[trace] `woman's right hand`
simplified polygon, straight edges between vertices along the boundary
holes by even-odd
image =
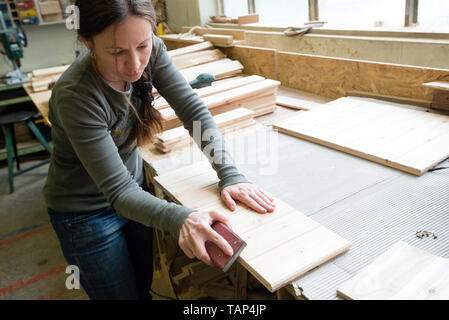
[[[193,211],[186,219],[180,230],[178,243],[180,247],[187,256],[192,259],[195,257],[209,265],[213,265],[213,264],[206,250],[205,245],[206,240],[210,240],[223,250],[227,255],[232,256],[233,254],[233,249],[229,244],[222,236],[212,229],[211,225],[216,221],[220,221],[226,224],[228,223],[229,219],[226,215],[215,211],[202,211],[204,212]]]

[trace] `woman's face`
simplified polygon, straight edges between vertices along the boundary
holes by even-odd
[[[152,28],[149,21],[141,17],[130,16],[122,23],[110,26],[101,33],[93,37],[93,48],[89,47],[95,53],[97,60],[97,66],[104,79],[112,81],[134,82],[140,79],[145,68],[149,61],[152,49]]]

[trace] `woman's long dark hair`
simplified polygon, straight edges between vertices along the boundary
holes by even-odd
[[[151,22],[152,30],[156,30],[156,25],[157,17],[151,0],[76,0],[75,4],[79,9],[80,14],[79,21],[78,37],[90,41],[94,36],[99,34],[112,25],[123,22],[130,16],[135,16],[143,18]],[[162,128],[162,118],[159,112],[153,106],[152,86],[149,72],[146,68],[142,76],[133,86],[139,94],[142,102],[141,106],[138,112],[129,100],[130,106],[137,118],[137,142],[139,146],[143,145],[153,140],[156,133],[160,132]]]

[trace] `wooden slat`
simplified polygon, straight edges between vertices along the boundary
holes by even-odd
[[[245,31],[243,30],[234,29],[216,28],[195,27],[194,34],[202,36],[202,35],[207,34],[229,35],[233,36],[234,40],[245,40]],[[182,33],[185,33],[190,31],[192,27],[182,27]]]
[[[275,213],[259,214],[239,203],[237,209],[233,212],[223,206],[217,187],[218,177],[206,160],[155,178],[162,188],[178,203],[200,210],[216,208],[229,216],[231,227],[247,242],[247,246],[237,260],[269,290],[273,292],[286,285],[314,268],[319,266],[348,250],[351,245],[348,241],[317,223],[279,199],[274,200],[277,206]]]
[[[297,99],[285,96],[279,95],[277,95],[276,98],[276,104],[282,106],[283,106],[294,109],[301,110],[308,110],[310,109],[304,106],[304,101],[302,100]]]
[[[231,79],[213,82],[210,87],[200,88],[195,90],[199,97],[202,98],[209,96],[229,90],[249,84],[256,82],[263,81],[265,78],[258,76],[249,76],[247,77],[243,77],[232,80]],[[162,98],[157,99],[155,103],[155,109],[160,110],[166,108],[170,106],[166,100]]]
[[[229,59],[225,58],[220,60],[180,70],[181,73],[188,82],[190,82],[197,78],[201,73],[210,73],[214,75],[216,79],[221,79],[235,75],[241,73],[244,67],[237,61],[233,61]]]
[[[68,65],[66,66],[62,66],[40,69],[32,71],[32,76],[35,77],[43,77],[58,74],[62,73],[67,70],[69,66]]]
[[[391,248],[377,258],[370,264],[364,268],[355,276],[338,287],[337,294],[346,299],[385,300],[389,299],[394,300],[419,300],[430,299],[434,300],[438,299],[449,300],[449,259],[445,259],[431,254],[400,241]]]
[[[215,45],[213,46],[222,47],[228,47],[233,45],[233,37],[230,35],[220,35],[208,34],[204,34],[203,36],[203,40],[212,42]]]
[[[238,17],[237,22],[239,25],[244,24],[255,23],[259,22],[259,14],[255,13],[256,14],[252,14],[240,16]]]
[[[173,57],[173,62],[178,69],[183,69],[191,67],[198,65],[215,61],[226,58],[226,57],[222,52],[217,49],[213,50],[205,50],[186,54]]]
[[[449,137],[449,116],[434,114],[384,103],[369,99],[341,98],[322,107],[298,114],[289,119],[276,123],[273,127],[282,132],[351,154],[416,175],[421,175],[440,162],[449,157],[449,146],[444,141]]]
[[[192,45],[177,49],[167,51],[168,55],[173,58],[182,55],[201,51],[213,48],[213,44],[210,42],[206,41],[198,44]]]

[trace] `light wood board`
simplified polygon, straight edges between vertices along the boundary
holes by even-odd
[[[23,84],[23,87],[40,113],[43,117],[46,124],[50,126],[51,124],[48,118],[49,108],[49,99],[50,101],[52,91],[50,90],[34,93],[33,92],[32,88],[31,83],[25,83],[27,84]]]
[[[218,210],[229,215],[231,228],[247,242],[247,246],[237,260],[272,293],[313,269],[349,250],[351,244],[346,240],[290,206],[279,199],[275,199],[276,209],[274,213],[260,214],[239,203],[237,209],[233,212],[226,208],[221,199],[218,190],[218,178],[208,161],[203,161],[168,173],[155,178],[158,184],[178,203],[199,210]]]
[[[191,67],[198,65],[215,61],[222,59],[227,57],[221,52],[217,48],[212,50],[206,50],[190,53],[185,54],[173,57],[172,60],[175,66],[179,69],[183,69]]]
[[[230,78],[213,82],[211,86],[198,89],[194,89],[200,98],[203,98],[209,96],[239,87],[256,82],[265,80],[264,78],[259,76],[248,76],[246,77],[238,77]],[[155,109],[160,110],[166,108],[170,106],[168,102],[162,97],[159,97],[155,102]]]
[[[200,74],[205,73],[209,73],[214,75],[216,79],[221,79],[233,76],[242,72],[243,68],[239,61],[233,61],[227,58],[212,62],[211,62],[188,68],[180,70],[180,72],[188,82],[195,80]]]
[[[346,299],[375,300],[426,300],[449,299],[449,260],[439,257],[400,241],[387,251],[378,257],[370,264],[364,268],[355,276],[341,285],[337,290],[337,294]]]
[[[182,55],[201,51],[209,49],[213,49],[213,44],[210,42],[206,41],[201,43],[188,46],[181,48],[176,49],[167,51],[168,55],[173,58]]]
[[[319,144],[354,155],[419,176],[445,159],[449,157],[449,116],[434,114],[377,101],[372,99],[352,98],[341,98],[316,109],[299,113],[291,118],[274,124],[273,128],[285,133]]]

